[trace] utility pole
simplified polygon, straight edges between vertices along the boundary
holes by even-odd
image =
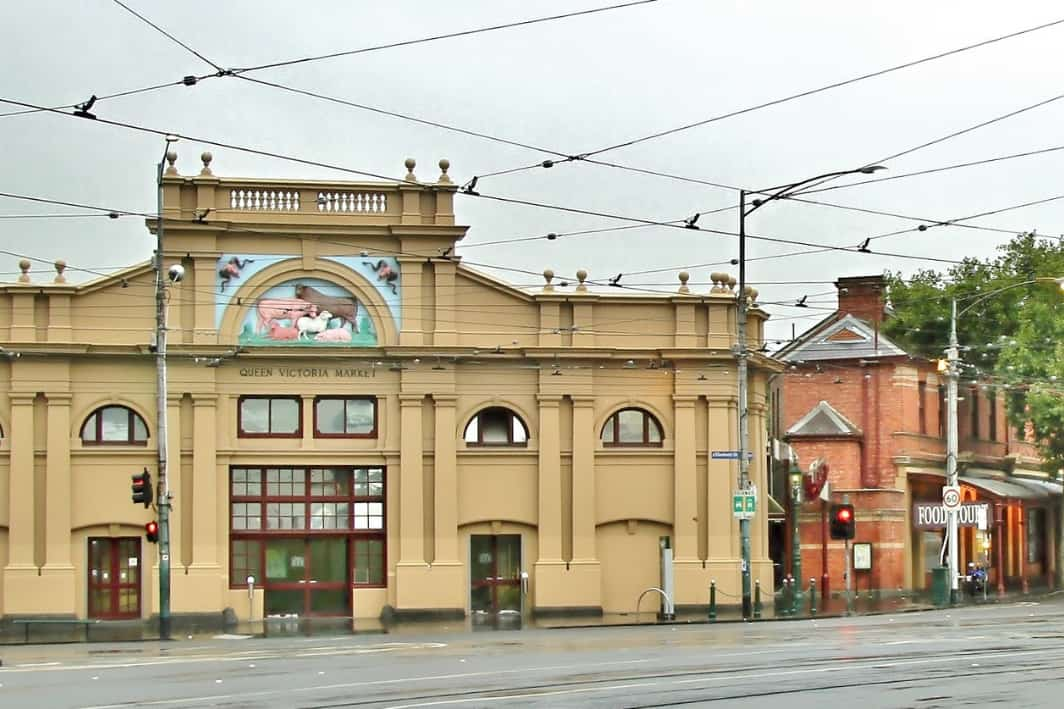
[[[170,517],[171,503],[167,471],[168,455],[167,400],[168,396],[166,355],[167,349],[167,278],[163,270],[163,246],[164,228],[163,205],[163,170],[171,143],[177,139],[167,135],[165,152],[158,164],[157,177],[157,242],[154,259],[156,298],[156,353],[157,399],[158,502],[159,522],[159,625],[160,639],[168,640],[171,636],[170,589]]]
[[[740,190],[739,219],[739,268],[737,314],[737,351],[739,426],[739,473],[738,490],[745,491],[749,486],[749,464],[746,453],[749,440],[748,403],[747,300],[745,277],[745,242],[746,190]],[[740,519],[742,608],[742,618],[747,619],[752,617],[751,586],[750,520],[745,516]]]
[[[957,335],[957,306],[956,299],[951,299],[951,318],[950,343],[947,352],[947,374],[948,380],[947,403],[948,410],[947,431],[947,452],[946,463],[947,485],[952,488],[956,488],[958,484],[957,469],[958,448],[957,393],[959,373],[958,368],[959,349]],[[957,603],[959,594],[958,567],[959,562],[958,547],[958,523],[955,509],[947,509],[947,537],[949,550],[948,563],[948,571],[950,578],[950,604]]]

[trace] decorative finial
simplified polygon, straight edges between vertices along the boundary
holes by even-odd
[[[718,272],[712,272],[710,276],[712,283],[711,293],[718,293],[726,291],[725,285],[728,277],[726,273]]]
[[[417,179],[413,171],[416,165],[415,159],[411,158],[407,158],[404,163],[406,168],[407,168],[408,172],[404,179],[408,182],[417,182]]]
[[[588,274],[586,270],[580,268],[576,273],[578,284],[575,290],[578,292],[587,292],[587,287],[585,283]]]
[[[57,274],[53,282],[61,284],[67,282],[64,275],[64,272],[67,267],[66,261],[60,259],[54,262],[54,267],[57,273]]]
[[[441,172],[441,174],[438,179],[438,184],[453,184],[447,173],[450,166],[449,159],[443,158],[438,162]]]
[[[165,156],[166,160],[169,164],[165,172],[166,175],[177,175],[178,173],[175,166],[176,161],[178,157],[176,151],[168,150]]]
[[[209,166],[213,158],[212,152],[206,151],[201,154],[201,159],[203,166],[200,175],[209,176],[213,174]]]
[[[729,274],[727,277],[726,284],[729,290],[734,290],[737,283],[735,277]]]
[[[552,269],[547,269],[543,271],[543,276],[546,282],[543,289],[544,292],[549,292],[555,290],[551,282],[555,275]]]
[[[689,293],[690,290],[687,284],[690,277],[689,273],[685,271],[681,271],[678,275],[678,278],[681,284],[678,293]]]
[[[31,279],[28,272],[31,266],[30,260],[25,259],[20,260],[18,265],[22,273],[18,278],[18,282],[23,283],[29,283]]]

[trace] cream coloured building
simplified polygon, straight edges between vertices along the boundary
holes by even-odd
[[[737,449],[734,281],[719,273],[712,288],[689,290],[685,273],[671,295],[613,288],[607,295],[588,290],[583,272],[567,284],[548,273],[538,289],[517,288],[478,272],[450,255],[467,228],[456,224],[447,162],[433,181],[420,182],[412,160],[404,183],[299,182],[215,177],[206,153],[199,174],[180,176],[172,159],[163,177],[164,263],[184,265],[186,278],[169,288],[168,436],[172,521],[172,605],[175,615],[234,610],[239,618],[285,613],[375,617],[387,608],[399,612],[632,612],[641,591],[660,584],[659,549],[665,538],[673,551],[676,605],[706,604],[711,579],[734,599],[740,588],[739,526],[730,509],[737,462],[711,459],[711,451]],[[0,284],[0,571],[0,616],[150,617],[158,611],[158,548],[144,537],[155,511],[131,502],[131,474],[157,469],[153,268],[145,263],[81,285],[66,284],[60,262],[54,280],[33,280],[25,261],[17,283]],[[751,352],[751,449],[765,451],[764,383],[776,364]],[[753,526],[753,573],[767,590],[772,582],[763,497]],[[750,350],[759,348],[765,313],[752,309]],[[750,473],[761,491],[767,490],[763,457],[757,455]],[[246,577],[257,579],[250,604]]]

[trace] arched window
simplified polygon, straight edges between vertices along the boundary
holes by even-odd
[[[654,416],[645,410],[636,408],[627,408],[614,413],[606,422],[601,433],[601,440],[605,446],[652,446],[661,447],[663,438],[662,428]]]
[[[511,410],[503,407],[491,407],[479,411],[467,424],[464,435],[464,440],[468,445],[489,446],[526,446],[528,439],[528,430],[521,418]]]
[[[84,445],[147,445],[148,431],[145,422],[137,413],[125,406],[112,405],[99,408],[89,415],[81,429],[81,438]]]

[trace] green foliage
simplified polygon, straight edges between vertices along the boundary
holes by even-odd
[[[912,354],[932,359],[943,358],[949,342],[950,302],[956,298],[958,314],[957,327],[963,363],[962,380],[995,381],[1006,386],[1009,421],[1021,431],[1030,420],[1048,469],[1057,470],[1064,467],[1064,361],[1060,343],[1064,342],[1064,297],[1053,278],[1064,276],[1064,242],[1041,238],[1032,232],[1019,235],[1000,247],[998,257],[985,261],[967,259],[942,273],[925,269],[906,280],[894,272],[887,275],[894,315],[884,323],[884,333]]]

